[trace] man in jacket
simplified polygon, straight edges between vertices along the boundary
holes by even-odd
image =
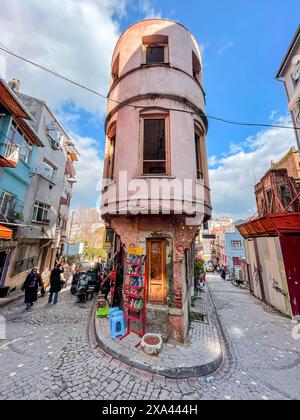
[[[61,264],[59,262],[53,270],[52,270],[50,278],[50,292],[49,299],[48,303],[51,304],[53,299],[53,295],[54,295],[54,299],[53,303],[57,305],[58,299],[58,295],[62,288],[62,282],[61,275],[64,271]]]

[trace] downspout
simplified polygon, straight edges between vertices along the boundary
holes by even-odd
[[[263,302],[266,302],[265,295],[263,280],[262,275],[262,267],[260,262],[259,251],[258,247],[257,238],[254,238],[253,240],[256,259],[257,265],[257,270],[259,278],[260,285],[262,297]]]

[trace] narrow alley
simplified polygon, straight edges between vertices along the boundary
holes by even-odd
[[[238,289],[229,282],[225,283],[217,276],[208,276],[210,292],[220,320],[225,351],[225,360],[222,368],[214,375],[215,379],[211,384],[206,384],[203,377],[191,380],[173,380],[147,374],[124,365],[105,354],[96,346],[89,304],[78,304],[68,291],[62,293],[57,307],[47,305],[46,300],[40,299],[31,313],[26,312],[22,300],[0,309],[0,315],[5,317],[7,325],[7,340],[0,341],[1,376],[0,383],[0,399],[69,399],[73,400],[90,399],[104,400],[109,399],[129,400],[142,399],[162,400],[181,399],[240,400],[297,399],[300,394],[298,376],[300,360],[300,341],[292,338],[293,325],[291,321],[275,313],[249,295],[248,291]]]

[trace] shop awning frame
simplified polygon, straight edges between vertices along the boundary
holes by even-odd
[[[13,237],[13,231],[10,229],[0,224],[0,239],[12,239]]]

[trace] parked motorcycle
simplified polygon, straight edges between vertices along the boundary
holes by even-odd
[[[78,271],[74,274],[71,287],[71,293],[76,296],[78,289],[78,285],[80,278],[84,275],[88,275],[89,279],[89,281],[88,279],[89,283],[88,286],[91,290],[93,287],[94,293],[98,293],[100,290],[101,279],[100,272],[101,266],[97,263],[85,262],[81,262],[78,267]]]
[[[91,282],[91,278],[89,275],[85,274],[82,273],[78,280],[76,294],[78,298],[78,301],[82,303],[86,302],[88,300],[89,282],[90,280]]]

